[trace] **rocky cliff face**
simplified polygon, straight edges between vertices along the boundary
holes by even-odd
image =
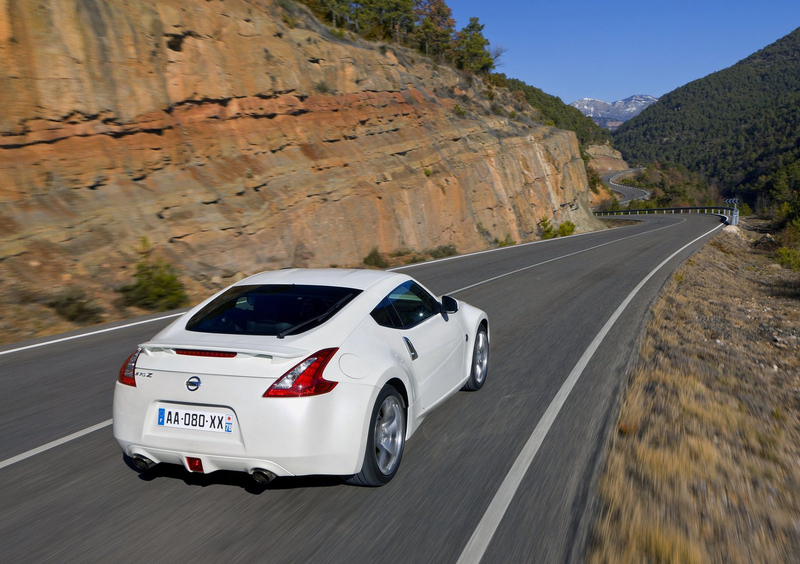
[[[628,164],[624,161],[620,152],[607,145],[593,145],[586,148],[586,152],[590,155],[590,166],[601,175],[610,172],[625,170],[629,168]]]
[[[101,299],[109,317],[124,314],[111,309],[115,288],[131,280],[137,242],[145,235],[160,254],[175,263],[196,296],[245,273],[286,266],[358,265],[369,250],[421,249],[452,243],[462,252],[488,247],[492,238],[535,239],[541,219],[571,220],[583,231],[598,227],[589,211],[586,175],[574,134],[507,117],[512,99],[501,92],[490,102],[482,85],[407,50],[337,36],[296,5],[260,0],[197,2],[190,0],[0,0],[0,313],[0,329],[14,327],[51,294],[67,284],[85,287]],[[44,317],[15,338],[60,328]]]

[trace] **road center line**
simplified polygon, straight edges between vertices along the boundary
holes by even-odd
[[[95,431],[110,426],[113,420],[110,419],[66,436],[30,450],[0,462],[0,469],[1,469],[56,447],[91,433]]]
[[[3,351],[0,351],[0,356],[68,341],[127,328],[135,326],[180,316],[186,312],[180,312],[159,317],[121,325],[103,329],[42,342]],[[511,247],[505,247],[501,249],[492,249],[431,261],[388,269],[388,271],[393,271],[429,265],[438,262],[462,258],[492,252],[511,249]],[[601,233],[602,232],[588,232],[569,236],[564,238],[559,238],[562,240],[572,237]],[[541,243],[544,241],[535,241],[514,246],[517,247]],[[654,232],[667,227],[662,227],[642,234]]]
[[[112,424],[112,420],[108,420],[25,452],[0,462],[1,469],[76,439]],[[646,232],[629,236],[579,251],[551,259],[482,281],[472,285],[450,292],[451,295],[498,279],[528,269],[613,243],[675,226],[687,220],[682,217],[680,222]],[[182,313],[172,314],[154,319],[141,321],[117,327],[109,328],[85,334],[68,337],[2,352],[0,355],[45,345],[74,339],[90,335],[102,333],[128,327],[178,316],[184,314]]]
[[[573,256],[628,239],[655,232],[664,229],[671,228],[687,220],[681,217],[682,221],[656,229],[632,235],[611,241],[550,259],[511,271],[461,288],[448,293],[453,294],[461,292],[487,283],[508,276],[539,266]]]
[[[459,558],[456,564],[479,564],[528,469],[566,400],[591,359],[617,320],[645,284],[665,265],[677,255],[693,244],[721,228],[721,224],[683,246],[663,261],[643,279],[635,287],[610,317],[585,351],[564,382],[534,430],[503,481]]]

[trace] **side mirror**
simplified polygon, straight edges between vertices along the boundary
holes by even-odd
[[[458,301],[450,296],[444,295],[442,298],[442,309],[443,313],[453,314],[457,312],[459,307]]]

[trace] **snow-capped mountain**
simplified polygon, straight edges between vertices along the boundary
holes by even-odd
[[[653,96],[645,95],[636,95],[611,103],[601,100],[586,98],[581,99],[570,104],[587,116],[592,118],[599,125],[611,129],[615,129],[623,122],[639,114],[643,109],[659,100]]]

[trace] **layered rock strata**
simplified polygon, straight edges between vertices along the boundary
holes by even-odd
[[[13,326],[24,301],[34,306],[66,284],[80,286],[109,303],[117,287],[131,280],[138,242],[145,236],[160,255],[175,263],[193,292],[201,294],[237,275],[286,266],[357,265],[374,246],[385,252],[453,244],[462,252],[480,249],[509,234],[516,242],[537,238],[540,220],[571,221],[584,231],[598,227],[589,210],[586,175],[574,134],[509,117],[511,97],[487,92],[482,84],[406,49],[364,42],[352,36],[340,37],[291,2],[233,0],[206,2],[187,0],[0,0],[0,293],[0,330]],[[31,333],[49,330],[43,321]]]

